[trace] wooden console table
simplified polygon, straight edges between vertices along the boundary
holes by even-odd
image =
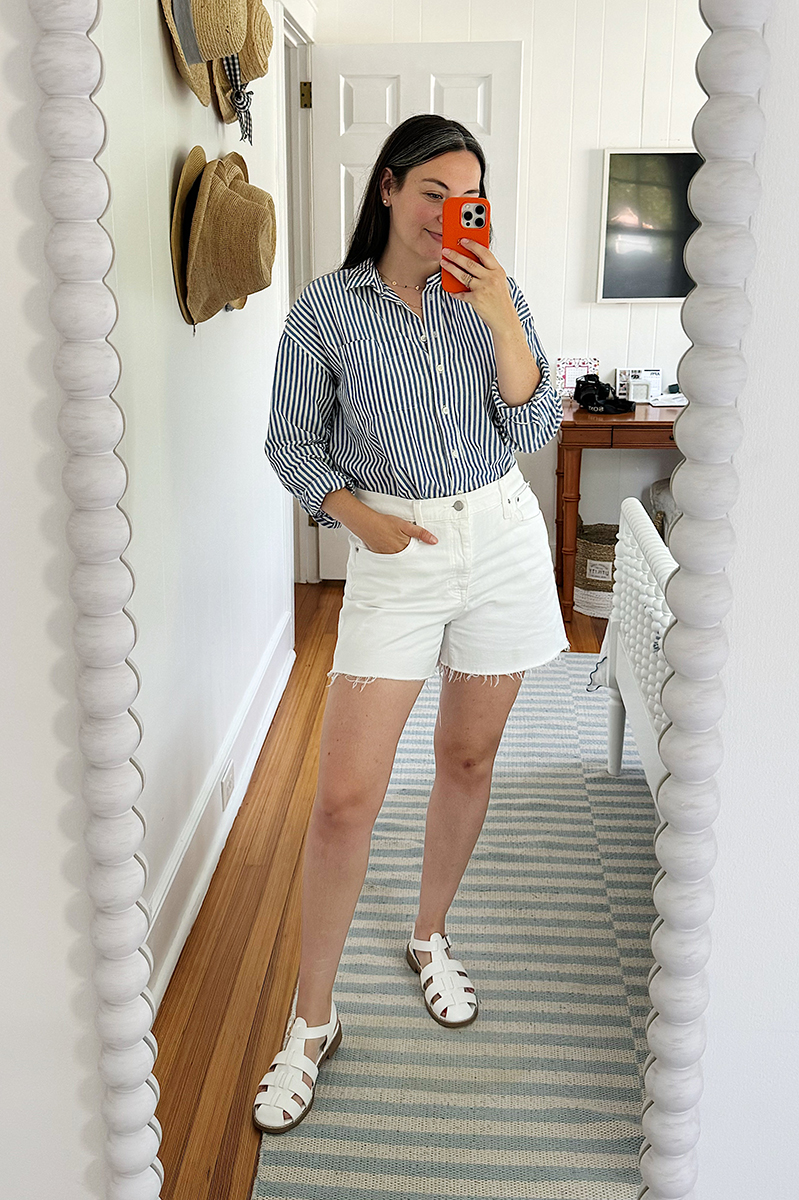
[[[587,448],[633,448],[674,447],[673,423],[683,406],[652,407],[647,404],[636,405],[634,412],[618,414],[595,414],[583,409],[570,398],[563,398],[564,417],[558,436],[556,522],[556,575],[564,621],[571,621],[573,609],[576,545],[582,449]]]

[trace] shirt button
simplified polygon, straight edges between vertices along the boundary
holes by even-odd
[[[456,450],[452,450],[452,457],[454,458],[458,458],[460,453]]]
[[[441,410],[443,415],[448,415],[449,411],[449,407],[445,407]]]
[[[444,369],[444,368],[443,364],[438,363],[437,368],[438,373],[443,373]]]

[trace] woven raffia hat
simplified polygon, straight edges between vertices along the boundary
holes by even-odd
[[[201,147],[195,147],[188,156],[179,182],[173,214],[172,237],[172,255],[178,299],[185,319],[194,325],[207,320],[229,303],[240,308],[247,296],[270,285],[276,246],[275,209],[271,195],[249,183],[246,162],[235,152],[201,165],[205,157]],[[196,186],[196,197],[192,206],[192,191]],[[186,246],[185,259],[181,251]]]
[[[271,19],[261,0],[247,0],[247,33],[242,47],[238,54],[241,78],[244,84],[248,83],[267,74],[269,57],[273,43],[273,27]],[[211,75],[222,120],[229,124],[237,119],[237,111],[231,102],[232,85],[222,62],[216,59],[211,65]]]
[[[173,205],[171,229],[171,254],[175,287],[180,308],[184,318],[190,324],[194,323],[187,306],[186,277],[189,237],[201,176],[206,164],[205,151],[199,146],[194,146],[183,164]]]
[[[174,58],[180,74],[205,106],[210,103],[211,90],[208,64],[214,59],[236,53],[241,49],[247,34],[247,0],[161,0],[164,16],[172,38]]]

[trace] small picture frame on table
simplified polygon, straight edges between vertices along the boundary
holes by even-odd
[[[581,376],[589,373],[598,374],[599,370],[599,358],[585,358],[571,357],[569,358],[557,358],[556,369],[555,385],[561,396],[573,398],[576,380]]]

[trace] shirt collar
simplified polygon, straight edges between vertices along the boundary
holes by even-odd
[[[382,294],[389,289],[384,283],[377,269],[374,259],[369,258],[357,266],[345,269],[344,287],[348,290],[357,287],[368,286]],[[425,290],[428,286],[434,289],[441,289],[441,268],[428,277],[425,284]]]

